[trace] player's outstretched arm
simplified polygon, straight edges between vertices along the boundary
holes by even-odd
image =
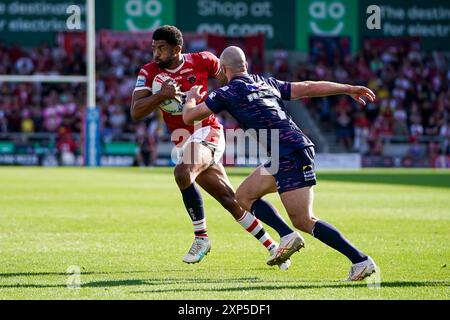
[[[162,84],[161,90],[157,93],[152,95],[150,91],[144,90],[136,91],[133,93],[131,107],[130,111],[132,119],[136,121],[142,120],[154,111],[167,99],[175,99],[181,103],[181,98],[180,100],[181,92],[179,86],[168,81],[167,81]]]
[[[209,116],[214,113],[207,107],[205,103],[202,103],[197,106],[197,105],[203,98],[206,94],[206,92],[200,93],[202,86],[193,86],[191,90],[187,92],[185,104],[183,106],[183,121],[188,125],[193,125],[195,121],[201,121]]]
[[[355,101],[364,106],[366,105],[366,101],[361,98],[366,97],[370,102],[374,102],[376,98],[375,94],[368,88],[361,86],[353,86],[351,85],[325,81],[305,81],[301,82],[291,82],[291,100],[296,100],[301,98],[310,97],[322,97],[334,95],[339,95],[343,94],[351,96]]]

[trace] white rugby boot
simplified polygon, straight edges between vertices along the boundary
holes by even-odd
[[[280,270],[288,270],[292,263],[290,259],[289,259],[284,262],[277,265]],[[275,245],[270,251],[270,255],[272,256],[275,255],[277,250],[279,246],[276,242]]]
[[[349,274],[347,281],[361,281],[368,277],[374,273],[375,273],[377,267],[374,261],[371,257],[368,257],[368,259],[359,263],[353,264],[350,269]]]
[[[280,244],[276,252],[267,260],[267,264],[270,266],[276,265],[280,265],[287,261],[290,257],[290,256],[304,247],[304,240],[302,236],[296,232],[294,232],[281,238]]]
[[[211,244],[208,238],[204,238],[196,237],[190,248],[188,252],[183,258],[183,262],[190,264],[193,264],[198,263],[210,252],[211,248]]]

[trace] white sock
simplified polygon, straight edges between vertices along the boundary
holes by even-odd
[[[192,221],[193,225],[195,237],[200,238],[206,238],[208,237],[207,233],[206,220],[204,217],[204,219],[197,221]]]

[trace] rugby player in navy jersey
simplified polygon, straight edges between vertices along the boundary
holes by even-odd
[[[270,193],[278,192],[282,202],[293,224],[296,228],[313,236],[346,256],[352,263],[348,278],[351,282],[361,280],[376,272],[376,265],[372,258],[363,253],[347,240],[335,227],[316,217],[313,212],[313,187],[316,183],[314,159],[314,143],[302,132],[285,111],[283,100],[295,100],[306,97],[319,97],[344,94],[350,96],[362,105],[366,104],[364,98],[372,102],[375,101],[375,95],[369,88],[323,81],[285,82],[272,78],[266,79],[257,75],[247,74],[248,65],[244,53],[239,47],[227,47],[221,55],[221,67],[228,80],[228,84],[216,90],[202,103],[205,94],[199,86],[193,87],[187,94],[183,110],[183,119],[186,124],[192,124],[213,114],[226,110],[240,123],[243,129],[254,129],[258,135],[259,130],[267,129],[268,138],[265,146],[270,156],[270,161],[256,169],[238,188],[236,196],[241,206],[258,216],[259,207],[254,206],[261,198]],[[295,232],[281,238],[280,245],[276,253],[268,261],[268,265],[274,265],[286,260],[294,253],[304,246],[304,239]],[[271,135],[278,135],[277,146],[272,142]]]

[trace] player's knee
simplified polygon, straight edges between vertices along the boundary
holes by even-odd
[[[192,176],[191,171],[188,166],[184,165],[177,165],[174,170],[174,174],[175,180],[178,186],[182,189],[184,189],[190,186],[194,181],[193,177]]]
[[[303,232],[310,233],[311,233],[315,223],[318,220],[311,214],[305,213],[304,215],[300,215],[292,220],[294,227]]]
[[[303,232],[309,232],[308,229],[308,223],[306,221],[300,220],[298,220],[293,222],[294,227]]]

